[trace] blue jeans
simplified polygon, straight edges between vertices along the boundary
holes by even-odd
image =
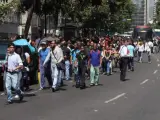
[[[40,66],[40,88],[44,88],[45,86],[45,72],[44,67],[41,63]]]
[[[107,61],[106,64],[106,66],[107,74],[111,73],[110,72],[110,67],[111,61]]]
[[[65,63],[65,74],[66,80],[69,80],[70,78],[70,64],[69,60],[66,60]]]
[[[7,96],[8,101],[12,100],[12,95],[11,86],[14,90],[15,89],[17,95],[20,95],[21,93],[19,89],[18,82],[19,84],[18,79],[18,73],[13,73],[7,72],[6,77],[6,86],[7,94],[8,98]]]

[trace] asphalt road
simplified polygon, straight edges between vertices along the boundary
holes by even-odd
[[[50,90],[40,91],[34,90],[27,94],[22,103],[17,103],[10,105],[5,105],[6,96],[0,96],[0,120],[61,120],[159,120],[160,116],[160,107],[159,103],[160,99],[160,74],[159,76],[160,70],[160,55],[152,55],[152,64],[144,63],[135,63],[135,72],[128,72],[127,75],[128,81],[122,83],[119,79],[119,72],[114,73],[114,75],[108,77],[101,74],[100,81],[101,85],[100,86],[88,88],[84,90],[80,90],[72,87],[73,83],[69,82],[66,82],[67,85],[62,89],[56,93],[52,93]]]

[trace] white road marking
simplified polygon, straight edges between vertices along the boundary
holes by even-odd
[[[118,99],[126,95],[126,93],[121,93],[123,94],[118,95],[115,97],[107,101],[105,101],[105,103],[109,103]]]
[[[94,110],[94,112],[98,112],[98,110]]]
[[[159,59],[157,59],[157,62],[159,62]]]
[[[144,80],[142,83],[139,84],[142,85],[149,81],[149,79]]]
[[[158,71],[159,70],[155,70],[153,74],[156,74]]]
[[[160,67],[160,64],[158,64],[158,67]]]

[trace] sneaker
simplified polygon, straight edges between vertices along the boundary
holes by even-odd
[[[44,90],[44,88],[40,88],[39,90]]]
[[[24,98],[22,94],[19,96],[19,101],[21,102],[23,99]]]
[[[94,86],[93,82],[92,84],[91,82],[90,86]]]
[[[13,104],[13,101],[12,100],[8,100],[7,103],[9,104]]]
[[[75,87],[78,88],[81,86],[78,84],[77,83]]]
[[[56,92],[57,89],[56,88],[52,88],[52,92]]]
[[[98,86],[100,84],[96,83],[95,86]]]
[[[17,95],[13,98],[18,99],[19,99],[19,96]]]

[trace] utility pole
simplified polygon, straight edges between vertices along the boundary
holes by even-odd
[[[46,38],[47,34],[47,19],[46,6],[46,0],[45,1],[45,11],[44,20],[45,28],[44,35]]]

